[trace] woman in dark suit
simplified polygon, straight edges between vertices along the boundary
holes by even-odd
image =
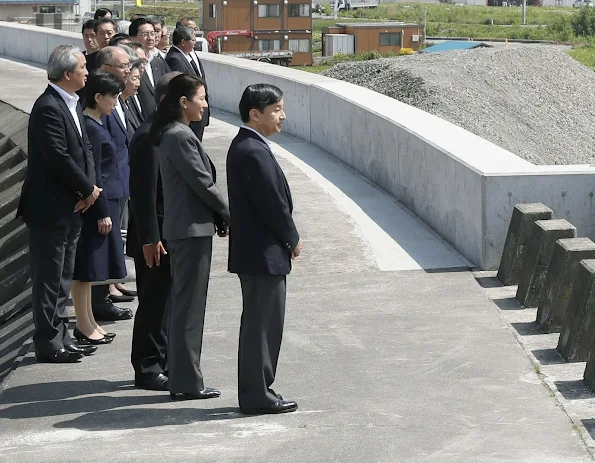
[[[182,74],[173,78],[168,85],[165,98],[159,104],[150,133],[151,140],[159,147],[160,167],[164,197],[164,214],[163,237],[168,241],[172,279],[172,299],[169,324],[167,355],[168,359],[168,388],[173,398],[204,399],[218,397],[221,393],[216,389],[205,387],[200,366],[200,362],[206,302],[211,263],[212,239],[217,229],[219,236],[226,236],[229,213],[226,199],[216,184],[216,171],[200,142],[189,126],[190,122],[200,120],[207,106],[204,80],[192,75]]]
[[[118,77],[103,71],[94,71],[88,78],[85,88],[87,106],[84,112],[84,122],[92,148],[96,175],[96,184],[103,189],[101,197],[83,216],[83,223],[77,249],[72,289],[71,293],[76,314],[76,327],[73,335],[82,343],[99,345],[111,342],[115,335],[105,332],[95,321],[91,306],[91,282],[125,278],[126,274],[122,239],[119,225],[120,201],[124,196],[119,160],[114,142],[102,121],[102,117],[112,113],[124,84]]]

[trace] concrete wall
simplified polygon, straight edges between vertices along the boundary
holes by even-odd
[[[210,103],[218,108],[235,113],[243,88],[252,83],[264,82],[276,85],[284,91],[285,106],[288,118],[283,129],[288,133],[313,144],[332,154],[393,195],[456,247],[467,258],[483,269],[497,268],[514,204],[521,202],[543,202],[554,210],[556,217],[565,218],[577,226],[580,235],[595,238],[595,220],[592,202],[595,189],[595,169],[588,166],[536,166],[497,146],[446,121],[367,89],[312,73],[208,53],[200,55],[210,83]],[[19,47],[20,59],[32,55],[37,62],[49,53],[42,44],[37,52],[28,53]],[[32,45],[35,34],[49,35],[48,31],[24,30],[19,33]],[[6,23],[0,23],[0,54],[6,45]],[[46,45],[62,38],[38,42]]]
[[[70,44],[78,46],[84,51],[84,46],[81,34],[73,32],[60,31],[41,27],[0,21],[0,55],[1,55],[42,64],[46,64],[49,56],[55,47],[59,45]]]

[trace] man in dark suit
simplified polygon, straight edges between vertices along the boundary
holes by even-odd
[[[130,164],[130,202],[133,219],[128,233],[127,252],[135,260],[136,278],[139,303],[135,318],[132,343],[131,362],[135,371],[135,385],[140,388],[154,390],[167,390],[168,386],[165,371],[167,340],[165,316],[171,288],[170,260],[167,250],[167,244],[163,236],[164,200],[159,165],[159,150],[150,142],[149,133],[155,114],[151,114],[137,129],[132,139],[129,152]],[[155,89],[157,103],[163,98],[169,81],[180,73],[172,72],[165,75],[158,83]]]
[[[145,117],[152,113],[157,105],[155,98],[155,86],[165,74],[171,72],[171,70],[164,60],[158,53],[156,49],[156,32],[152,21],[146,18],[138,18],[131,23],[129,30],[129,34],[135,41],[144,45],[147,50],[147,58],[148,62],[145,71],[141,77],[141,85],[138,91],[138,98],[140,102],[142,111]]]
[[[82,223],[81,212],[85,212],[97,199],[101,191],[94,183],[95,175],[93,158],[76,92],[84,87],[87,75],[84,55],[74,46],[64,45],[56,48],[50,56],[47,69],[49,85],[36,102],[31,112],[28,130],[28,166],[26,178],[23,185],[17,216],[23,218],[29,230],[29,251],[31,266],[33,316],[35,325],[34,341],[37,360],[41,362],[72,363],[96,350],[74,345],[67,329],[66,303],[71,289],[76,249]]]
[[[198,63],[193,59],[191,54],[194,48],[194,44],[196,40],[194,30],[189,27],[181,27],[175,29],[172,36],[173,44],[166,57],[166,62],[171,69],[178,72],[192,74],[202,78],[205,83],[206,100],[208,105],[208,91],[204,69],[199,60]],[[209,124],[210,118],[209,110],[207,107],[201,121],[191,122],[190,127],[200,140],[202,141],[204,129]]]
[[[116,26],[114,21],[109,18],[103,18],[96,21],[94,25],[95,37],[99,50],[93,53],[87,54],[86,61],[87,69],[89,73],[100,67],[96,61],[98,51],[109,46],[109,42],[116,33]]]
[[[286,276],[291,271],[291,260],[300,255],[302,243],[291,215],[293,206],[290,190],[284,174],[271,151],[267,137],[281,131],[284,118],[282,91],[273,85],[257,84],[246,87],[239,105],[241,117],[244,124],[232,142],[227,158],[227,179],[230,207],[230,234],[228,271],[238,274],[242,288],[243,304],[240,332],[238,364],[238,395],[241,412],[248,414],[292,412],[297,409],[297,402],[285,400],[271,389],[275,376],[283,330],[286,295]]]

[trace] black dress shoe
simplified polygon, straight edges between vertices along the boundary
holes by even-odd
[[[240,408],[241,412],[248,415],[273,414],[285,413],[292,412],[298,409],[298,405],[295,401],[279,400],[273,404],[268,407],[260,408]]]
[[[42,354],[36,354],[37,362],[40,363],[75,363],[85,356],[81,353],[67,351],[64,347],[52,353],[44,355]]]
[[[136,297],[137,295],[137,291],[129,290],[125,288],[117,288],[123,295],[127,296],[131,296]]]
[[[154,373],[150,373],[148,374],[140,375],[136,376],[135,381],[135,385],[137,388],[150,390],[161,391],[168,391],[168,377],[161,373],[158,374]]]
[[[196,393],[175,393],[171,392],[170,394],[173,400],[188,400],[207,399],[220,397],[221,393],[219,390],[213,388],[206,388]]]
[[[283,398],[281,394],[275,392],[273,389],[269,388],[268,387],[268,392],[275,396],[280,400],[283,400]]]
[[[116,337],[116,333],[105,333],[104,336],[105,337],[109,339],[114,339]]]
[[[86,356],[88,356],[92,354],[97,351],[98,347],[90,345],[84,345],[80,346],[73,344],[69,344],[71,345],[65,345],[64,347],[67,351],[77,353],[81,353]]]
[[[113,321],[126,320],[132,318],[133,314],[131,310],[118,307],[109,302],[105,303],[93,305],[92,309],[95,319],[99,321]]]
[[[123,303],[130,302],[134,301],[134,297],[125,295],[117,296],[119,295],[114,295],[110,294],[108,297],[108,301],[109,300],[113,303]]]
[[[83,334],[78,328],[75,328],[73,332],[74,337],[78,340],[78,342],[84,345],[103,345],[111,343],[113,340],[113,338],[106,338],[105,336],[99,339],[92,339]]]

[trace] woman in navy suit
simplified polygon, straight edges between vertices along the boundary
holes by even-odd
[[[124,83],[118,77],[101,70],[92,73],[88,78],[85,88],[87,106],[84,112],[84,122],[92,148],[95,167],[97,187],[104,189],[99,200],[83,216],[83,224],[77,249],[72,289],[71,293],[76,314],[76,327],[73,333],[79,342],[89,344],[105,344],[111,342],[115,335],[105,332],[96,322],[93,315],[91,303],[91,282],[119,279],[126,277],[122,238],[119,225],[120,217],[120,201],[125,195],[122,179],[122,170],[114,141],[104,125],[102,116],[111,114],[124,87]]]

